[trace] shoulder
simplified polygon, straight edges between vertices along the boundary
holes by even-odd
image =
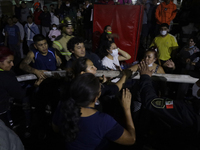
[[[62,34],[60,35],[57,37],[56,37],[55,41],[57,41],[61,39],[62,37],[63,39],[63,35]]]
[[[176,37],[171,34],[168,33],[169,38],[177,42],[177,41]]]

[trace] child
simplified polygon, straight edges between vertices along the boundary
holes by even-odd
[[[52,28],[50,31],[48,37],[52,40],[50,41],[54,41],[57,36],[61,35],[61,33],[59,29],[58,31],[56,24],[54,24],[53,23]]]

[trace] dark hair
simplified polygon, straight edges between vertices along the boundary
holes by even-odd
[[[88,60],[88,59],[84,57],[81,57],[79,58],[74,62],[72,67],[72,71],[75,77],[79,75],[82,71],[86,71],[87,67],[86,61]]]
[[[47,39],[41,34],[38,34],[34,36],[33,39],[33,40],[35,44],[40,41],[45,40]]]
[[[110,53],[106,50],[109,50],[111,46],[112,43],[115,43],[112,41],[104,41],[103,44],[99,49],[100,57],[101,59],[109,54]]]
[[[69,51],[73,51],[76,44],[83,43],[84,43],[84,42],[83,38],[79,37],[74,37],[70,39],[67,44],[67,48]]]
[[[52,5],[54,8],[55,5],[54,4],[50,4],[50,8]]]
[[[149,48],[145,53],[146,54],[148,52],[154,52],[154,58],[158,59],[157,58],[158,56],[157,51],[157,47],[153,46]]]
[[[70,93],[70,98],[63,102],[64,105],[63,106],[62,111],[64,115],[65,121],[63,125],[62,132],[65,137],[67,141],[71,141],[75,140],[76,137],[78,132],[79,132],[79,128],[78,124],[81,114],[80,110],[82,106],[83,107],[87,107],[90,103],[94,102],[96,97],[98,96],[100,91],[99,92],[100,84],[98,78],[96,78],[93,74],[89,73],[85,73],[76,77],[74,81],[71,85],[69,95]]]
[[[12,18],[14,18],[18,19],[19,18],[15,15],[13,15]]]
[[[26,4],[26,2],[25,1],[21,1],[21,4]]]
[[[28,17],[27,15],[27,19],[31,18],[32,20],[33,18],[30,14]]]
[[[188,39],[191,40],[189,39],[193,39],[193,40],[196,45],[198,41],[198,38],[194,36],[192,36]]]
[[[169,30],[169,25],[166,23],[162,23],[160,26],[160,28],[165,27],[167,27]]]
[[[109,26],[112,27],[110,25],[106,25],[104,28],[104,33],[108,26],[109,28]]]
[[[13,55],[14,57],[14,53],[11,51],[10,50],[10,49],[4,46],[0,46],[0,62],[3,62],[8,56]]]

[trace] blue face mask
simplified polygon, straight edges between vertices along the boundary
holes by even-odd
[[[193,48],[195,46],[191,46],[188,48]]]

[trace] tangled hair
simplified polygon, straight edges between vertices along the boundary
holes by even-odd
[[[87,66],[86,62],[88,59],[84,57],[81,57],[79,58],[74,62],[72,67],[72,71],[75,77],[78,76],[83,70],[85,72],[87,68]]]
[[[65,121],[63,125],[62,132],[68,142],[75,140],[76,137],[78,132],[79,132],[79,127],[78,125],[81,114],[80,110],[82,106],[83,107],[87,107],[90,103],[94,102],[100,91],[99,92],[100,84],[98,78],[96,78],[93,74],[89,73],[83,73],[85,74],[78,75],[75,79],[70,88],[70,98],[65,101],[63,106],[62,111],[63,112]]]
[[[153,46],[149,48],[145,53],[146,54],[148,52],[153,52],[154,54],[154,58],[157,59],[158,57],[157,47]]]
[[[74,49],[75,45],[80,43],[84,43],[84,42],[83,38],[79,37],[74,37],[70,39],[67,43],[67,49],[70,51],[74,51]]]
[[[109,54],[110,53],[106,50],[110,50],[111,44],[115,42],[112,41],[105,41],[102,46],[101,46],[99,50],[100,56],[101,59]]]
[[[4,46],[0,46],[0,62],[3,62],[8,56],[13,55],[14,57],[14,53],[11,51],[10,50],[10,49]]]

